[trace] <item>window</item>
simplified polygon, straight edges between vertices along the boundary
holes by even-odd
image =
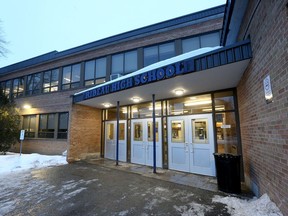
[[[199,48],[208,47],[212,47],[219,46],[220,44],[220,33],[218,32],[212,32],[214,33],[210,33],[199,36],[197,36],[185,39],[182,40],[182,49],[183,53],[184,53],[199,49]]]
[[[175,47],[174,42],[170,42],[172,43],[167,43],[150,47],[144,48],[144,67],[152,64],[172,57],[175,56]]]
[[[28,116],[24,116],[23,119],[23,128],[25,131],[25,137],[32,138],[36,137],[35,136],[36,124],[36,115],[30,115]]]
[[[219,46],[220,44],[220,36],[219,32],[216,32],[212,33],[200,36],[201,46],[202,47],[212,47]]]
[[[39,94],[40,92],[40,85],[41,77],[41,73],[37,73],[35,74],[30,75],[27,77],[26,86],[26,95],[28,95]]]
[[[44,72],[43,89],[43,91],[44,93],[58,91],[58,87],[59,73],[59,69],[56,69],[52,70]]]
[[[137,70],[137,51],[135,50],[133,51],[131,51],[114,55],[112,57],[112,74],[125,74],[130,73]]]
[[[57,138],[60,139],[67,139],[68,127],[68,119],[69,115],[68,112],[66,113],[61,113],[59,114],[58,129]]]
[[[98,59],[85,62],[85,73],[84,77],[85,81],[85,86],[91,85],[98,84],[105,82],[106,72],[106,57],[104,58],[100,58]]]
[[[1,87],[4,92],[5,95],[9,97],[10,97],[11,86],[12,82],[11,80],[7,80],[9,81],[5,81],[1,83]]]
[[[200,42],[199,37],[193,37],[191,38],[190,38],[182,40],[182,45],[183,53],[186,53],[191,51],[196,50],[200,48]]]
[[[55,124],[55,114],[40,114],[39,119],[39,128],[38,137],[41,138],[54,138]]]
[[[75,88],[80,86],[80,79],[81,65],[80,63],[78,64],[67,66],[63,68],[62,85],[62,89],[66,89]]]
[[[20,77],[22,78],[17,78],[13,80],[13,90],[12,94],[14,98],[22,97],[23,96],[24,88],[24,77]]]
[[[183,115],[188,114],[203,113],[212,112],[212,103],[211,96],[210,94],[206,94],[204,95],[198,95],[193,97],[189,97],[173,99],[167,101],[168,107],[167,106],[168,111],[168,115]]]

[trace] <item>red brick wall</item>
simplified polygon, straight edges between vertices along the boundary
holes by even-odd
[[[72,107],[72,110],[70,114],[69,137],[68,142],[69,140],[69,146],[68,150],[67,161],[70,162],[77,161],[82,159],[86,159],[89,157],[100,157],[101,137],[101,110],[81,105],[74,104]]]
[[[255,13],[247,32],[251,39],[253,57],[238,86],[238,98],[240,117],[242,145],[243,149],[244,170],[247,183],[258,196],[267,193],[270,197],[278,206],[284,215],[288,215],[288,17],[287,0],[280,0],[276,1],[261,1],[258,8]],[[266,105],[264,94],[263,79],[270,74],[274,102]],[[258,1],[252,0],[249,4],[238,39],[243,39],[244,32],[248,25],[253,9]]]
[[[65,151],[66,151],[68,147],[68,143],[67,140],[51,139],[26,139],[23,141],[22,148],[22,153],[36,153],[48,155],[60,155]],[[20,143],[15,144],[17,145],[12,146],[11,151],[16,152],[20,152]]]

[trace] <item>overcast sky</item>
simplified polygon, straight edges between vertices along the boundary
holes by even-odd
[[[0,68],[21,61],[55,50],[60,51],[64,50],[117,34],[163,21],[191,13],[220,5],[225,4],[227,0],[121,0],[0,0],[0,21],[1,37],[8,42],[6,47],[9,51],[4,58],[0,56]]]

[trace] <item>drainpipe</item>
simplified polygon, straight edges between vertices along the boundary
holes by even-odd
[[[118,166],[119,156],[119,115],[120,117],[119,112],[120,109],[119,108],[120,104],[118,100],[117,102],[117,121],[116,126],[117,124],[116,135],[116,166]]]
[[[152,95],[153,107],[153,173],[156,173],[156,126],[155,111],[155,94]]]

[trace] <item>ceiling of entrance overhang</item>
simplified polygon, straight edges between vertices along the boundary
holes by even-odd
[[[184,95],[190,95],[212,91],[236,87],[240,80],[248,64],[249,59],[205,70],[176,77],[133,88],[86,100],[76,103],[80,104],[98,108],[105,108],[103,104],[110,104],[112,108],[117,105],[117,101],[119,101],[121,105],[127,105],[135,103],[130,98],[137,97],[141,98],[140,103],[145,102],[152,101],[152,95],[155,94],[155,99],[157,100],[169,98],[175,98],[176,96],[174,92],[175,89],[184,89]]]

